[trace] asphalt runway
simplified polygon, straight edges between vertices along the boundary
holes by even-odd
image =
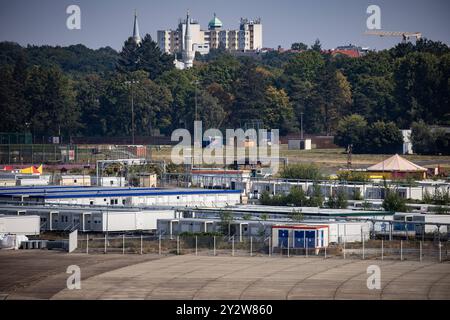
[[[247,257],[183,255],[179,256],[135,255],[101,255],[69,254],[46,251],[35,251],[29,252],[20,251],[6,253],[0,251],[0,296],[4,299],[192,299],[251,299],[273,300],[298,299],[450,299],[450,262],[391,261],[304,257]],[[68,265],[79,265],[81,272],[81,290],[70,290],[66,288],[66,281],[69,276],[66,271]],[[381,289],[368,289],[367,280],[369,276],[366,269],[372,264],[381,267]]]

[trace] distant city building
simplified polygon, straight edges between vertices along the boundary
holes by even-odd
[[[247,52],[248,51],[260,51],[263,47],[262,25],[260,19],[250,20],[241,18],[239,30],[227,30],[223,29],[223,22],[215,15],[208,25],[208,30],[202,30],[200,24],[194,20],[189,20],[190,30],[190,36],[193,46],[189,48],[195,53],[206,54],[212,49],[224,48],[225,50]],[[170,54],[182,53],[186,47],[184,43],[185,41],[186,28],[188,19],[180,22],[176,30],[161,30],[157,32],[157,39],[158,45],[162,52]]]

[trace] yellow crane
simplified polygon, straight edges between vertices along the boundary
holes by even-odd
[[[403,41],[404,42],[409,41],[410,38],[415,38],[417,42],[417,40],[421,39],[423,33],[419,32],[404,32],[388,31],[370,30],[372,31],[367,31],[366,30],[365,35],[373,35],[383,37],[402,37]]]

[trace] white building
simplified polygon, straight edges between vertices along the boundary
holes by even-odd
[[[125,177],[99,177],[97,181],[97,177],[93,176],[92,178],[91,176],[91,185],[95,185],[105,187],[122,187],[126,186],[126,182]]]
[[[27,234],[25,235],[39,234],[39,230],[46,231],[67,231],[78,230],[82,232],[112,232],[127,231],[156,230],[158,219],[167,219],[176,217],[175,210],[167,209],[143,210],[136,208],[72,208],[65,206],[54,206],[50,207],[38,206],[28,206],[24,207],[12,206],[5,206],[0,209],[10,215],[4,216],[0,216],[0,233]],[[2,229],[3,221],[8,222],[8,225]],[[1,230],[7,230],[2,233]]]
[[[88,175],[62,175],[60,179],[60,185],[63,186],[91,186],[91,177]]]
[[[190,25],[190,35],[192,43],[192,47],[195,57],[195,52],[202,54],[208,54],[210,49],[215,49],[222,48],[226,50],[246,52],[247,51],[260,51],[263,47],[263,37],[261,19],[250,20],[248,19],[241,19],[239,29],[235,30],[229,30],[223,29],[223,24],[215,14],[213,18],[208,25],[208,30],[202,30],[200,24],[196,21],[192,21],[188,19],[180,22],[176,30],[161,30],[157,32],[157,40],[159,48],[165,53],[172,54],[180,53],[186,50],[185,37],[188,21]]]
[[[102,187],[75,187],[71,188],[67,187],[49,187],[45,188],[10,188],[0,189],[0,198],[8,201],[46,204],[65,204],[74,205],[97,206],[122,207],[127,206],[154,207],[158,206],[171,207],[201,206],[222,207],[241,203],[241,190],[216,190],[194,189],[169,189],[147,188],[120,188],[114,187],[110,188]]]

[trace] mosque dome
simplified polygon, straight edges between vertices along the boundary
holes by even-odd
[[[209,22],[208,27],[211,30],[218,29],[222,28],[223,24],[217,17],[215,13],[214,14],[214,18]]]

